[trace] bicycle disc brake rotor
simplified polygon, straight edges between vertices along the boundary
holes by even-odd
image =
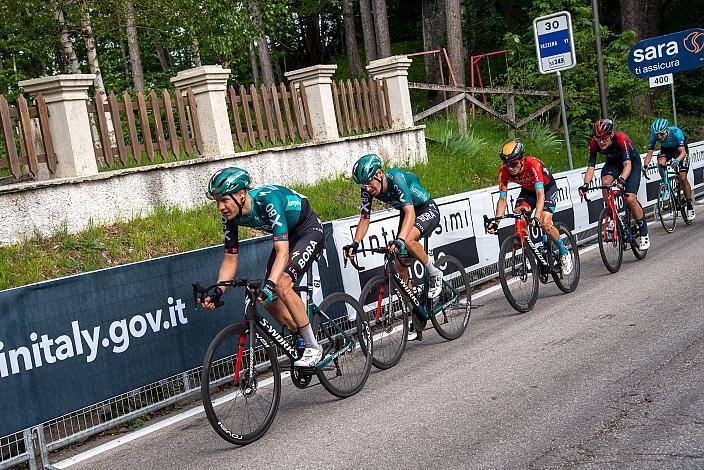
[[[256,393],[258,386],[256,375],[250,376],[249,370],[241,371],[240,384],[240,390],[243,395],[248,398],[252,397]]]

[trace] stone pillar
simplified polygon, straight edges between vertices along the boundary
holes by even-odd
[[[196,109],[203,145],[203,156],[234,154],[234,149],[226,99],[227,82],[231,69],[225,69],[218,65],[205,65],[179,72],[176,77],[170,78],[178,92],[185,96],[188,88],[192,88],[196,103]]]
[[[407,78],[408,74],[408,69],[412,63],[412,59],[402,56],[393,56],[370,62],[366,67],[370,77],[376,80],[384,80],[387,87],[389,96],[391,120],[393,129],[402,129],[414,126],[413,117]]]
[[[96,175],[98,171],[91,129],[87,109],[88,95],[87,91],[89,86],[94,84],[95,74],[72,74],[70,75],[59,75],[21,81],[17,84],[33,96],[40,94],[45,98],[49,115],[49,123],[53,144],[57,159],[57,166],[54,177],[70,177]]]
[[[284,74],[292,84],[303,84],[311,120],[310,131],[314,140],[326,140],[339,138],[339,133],[333,99],[331,78],[337,67],[336,65],[317,65],[288,72]]]

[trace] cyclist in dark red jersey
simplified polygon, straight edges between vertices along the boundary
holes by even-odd
[[[523,209],[530,211],[535,210],[534,216],[539,222],[545,233],[554,241],[560,252],[561,267],[563,274],[567,275],[573,270],[573,261],[561,239],[559,233],[552,220],[556,206],[558,193],[557,185],[553,176],[539,159],[529,156],[524,156],[525,149],[522,143],[516,140],[512,140],[504,145],[499,153],[503,163],[499,170],[499,198],[496,208],[496,218],[504,215],[507,205],[508,182],[512,182],[520,185],[522,189],[515,203],[515,211]],[[495,233],[498,228],[498,222],[491,222],[487,228],[489,233]]]
[[[601,179],[602,185],[611,185],[615,179],[624,192],[625,201],[638,225],[639,233],[638,240],[640,250],[645,250],[649,248],[650,244],[647,225],[644,212],[636,197],[640,184],[642,163],[637,149],[629,136],[621,132],[614,132],[614,126],[612,121],[608,119],[600,119],[593,125],[594,135],[589,143],[589,162],[584,177],[584,185],[579,188],[581,195],[585,193],[589,183],[594,177],[597,153],[602,153],[605,157],[605,164],[601,171]],[[603,200],[607,199],[606,191]]]

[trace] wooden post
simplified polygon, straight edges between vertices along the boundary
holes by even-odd
[[[515,99],[515,93],[510,93],[507,97],[507,116],[508,120],[513,124],[508,124],[508,133],[510,138],[514,138],[516,132],[515,124],[516,120]]]

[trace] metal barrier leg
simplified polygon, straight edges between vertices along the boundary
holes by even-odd
[[[47,470],[58,470],[53,466],[49,464],[49,457],[45,437],[43,425],[33,428],[33,432],[36,436],[38,444],[41,461],[41,468]]]
[[[31,429],[27,429],[23,431],[23,436],[25,444],[25,451],[29,459],[29,470],[37,470],[34,443],[33,433]]]

